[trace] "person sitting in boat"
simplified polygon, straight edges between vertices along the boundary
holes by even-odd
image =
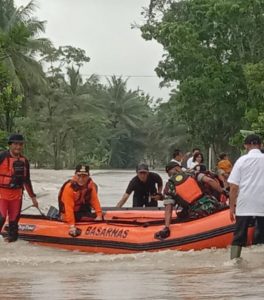
[[[200,152],[196,152],[193,157],[193,160],[192,161],[189,169],[191,170],[195,168],[194,167],[200,164],[203,164],[204,160],[203,154]]]
[[[90,176],[90,170],[89,166],[80,164],[76,166],[75,174],[72,179],[65,182],[60,190],[58,199],[59,205],[59,211],[61,219],[69,224],[69,234],[74,237],[78,235],[78,229],[75,224],[83,218],[81,217],[92,217],[91,208],[95,209],[96,216],[95,220],[98,221],[102,220],[102,211],[98,197],[97,193],[97,189],[95,184]]]
[[[186,155],[183,155],[183,152],[181,150],[177,149],[175,149],[172,155],[172,157],[171,162],[175,162],[179,164],[185,172],[187,170],[182,166],[184,161],[186,160]]]
[[[201,152],[199,148],[194,148],[192,151],[192,155],[187,161],[187,169],[190,169],[192,164],[193,160],[195,154]]]
[[[121,208],[125,204],[129,197],[134,190],[133,201],[133,207],[158,207],[158,200],[162,200],[162,193],[163,183],[162,179],[158,174],[153,172],[149,172],[148,165],[144,163],[140,163],[136,169],[137,175],[130,182],[127,188],[125,193],[120,200],[116,206]]]
[[[177,162],[180,166],[182,166],[183,156],[183,154],[181,150],[177,149],[176,148],[173,152],[171,161]]]
[[[217,170],[218,176],[224,184],[226,188],[229,188],[228,179],[233,167],[232,164],[229,159],[227,154],[225,153],[221,153],[219,156],[219,161],[217,164]]]
[[[185,172],[183,172],[181,166],[175,162],[170,162],[166,167],[166,171],[170,177],[167,183],[164,191],[165,197],[164,201],[165,209],[165,228],[155,234],[155,238],[162,239],[166,238],[170,236],[170,227],[172,215],[173,208],[176,204],[182,208],[181,212],[177,214],[179,218],[187,219],[186,218],[194,219],[206,216],[222,208],[221,204],[218,200],[213,197],[208,196],[204,194],[200,186],[195,177]],[[205,176],[202,178],[207,179]]]
[[[228,195],[228,190],[225,186],[224,184],[218,176],[218,175],[213,173],[206,169],[206,166],[202,164],[195,166],[193,171],[196,179],[199,182],[204,194],[215,197],[218,201],[220,201],[224,203],[226,203]]]
[[[232,164],[229,159],[227,154],[225,153],[221,153],[219,156],[219,162],[217,164],[217,168],[218,170],[222,170],[228,175],[230,175],[231,172],[233,167]]]

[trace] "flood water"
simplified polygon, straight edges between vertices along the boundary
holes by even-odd
[[[160,299],[234,299],[238,298],[249,299],[263,299],[264,291],[264,246],[256,246],[244,249],[242,253],[243,258],[240,262],[230,261],[228,249],[181,252],[177,251],[164,251],[156,253],[145,253],[117,255],[90,254],[66,251],[32,245],[24,241],[8,244],[0,241],[0,300],[11,299],[63,299],[67,300],[88,299],[94,300],[109,299],[113,300],[120,299]],[[56,205],[58,191],[62,183],[72,175],[71,171],[32,170],[33,184],[38,195],[41,209],[46,212],[50,205]],[[128,182],[135,173],[131,171],[94,171],[93,178],[99,186],[99,193],[102,206],[110,206],[115,205],[124,192]],[[30,200],[26,196],[23,207],[30,205]],[[37,213],[35,208],[27,210],[28,213]],[[126,205],[131,206],[131,198]],[[166,178],[164,172],[161,177]]]

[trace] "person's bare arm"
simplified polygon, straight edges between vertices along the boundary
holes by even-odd
[[[238,195],[239,190],[239,186],[235,184],[230,184],[229,202],[230,208],[230,218],[233,223],[235,220],[235,211],[236,203]]]
[[[120,201],[117,203],[116,207],[117,207],[121,208],[126,202],[130,195],[126,193],[122,196],[122,197]]]
[[[162,189],[163,191],[163,183],[162,179],[158,174],[157,189],[157,193],[153,195],[151,195],[151,199],[156,201],[161,200],[163,200]]]
[[[163,189],[163,185],[159,185],[161,186],[158,186],[158,188],[157,192],[160,194],[161,194]]]

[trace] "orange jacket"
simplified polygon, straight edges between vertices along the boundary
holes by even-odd
[[[79,187],[78,190],[74,189],[73,184],[75,183],[74,178],[72,180],[66,183],[63,187],[61,192],[59,196],[59,201],[60,213],[62,213],[62,219],[70,225],[75,225],[75,217],[74,213],[79,211],[82,204],[87,204],[95,210],[97,216],[102,216],[102,211],[98,197],[96,187],[93,181],[91,179],[88,183],[86,187]]]
[[[232,163],[228,160],[222,160],[218,162],[217,167],[218,169],[222,169],[223,170],[227,173],[230,173],[232,169]]]
[[[0,200],[18,200],[22,198],[23,190],[25,187],[30,197],[36,196],[33,191],[33,190],[30,178],[30,173],[29,169],[30,169],[28,160],[24,156],[16,157],[12,157],[9,151],[4,151],[0,153]],[[20,177],[19,182],[13,181],[13,176],[15,175],[14,164],[17,162],[23,163],[22,164],[20,172]]]

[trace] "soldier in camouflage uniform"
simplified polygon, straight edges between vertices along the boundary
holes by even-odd
[[[189,174],[182,171],[181,166],[175,162],[170,162],[166,167],[166,171],[170,177],[165,187],[164,191],[165,219],[165,227],[160,231],[155,234],[155,238],[161,239],[166,238],[170,236],[170,231],[169,227],[171,223],[172,214],[173,208],[176,205],[182,208],[180,212],[177,212],[178,218],[185,219],[195,219],[207,216],[223,208],[223,205],[215,198],[211,196],[204,194],[199,185],[196,179]]]

